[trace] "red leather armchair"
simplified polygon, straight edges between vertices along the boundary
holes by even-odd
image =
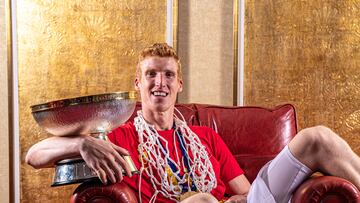
[[[232,107],[198,104],[177,104],[176,107],[182,114],[189,125],[195,125],[208,126],[217,131],[227,145],[242,168],[244,169],[246,177],[252,182],[262,166],[277,155],[297,133],[296,115],[294,107],[288,104],[269,109],[258,107]],[[292,203],[315,202],[333,203],[340,202],[360,202],[360,192],[353,184],[341,178],[329,176],[312,176],[300,186],[293,195]],[[88,182],[82,184],[75,190],[70,202],[75,203],[92,202],[90,203],[103,202],[137,202],[137,191],[133,191],[122,183],[104,186],[99,183]],[[135,114],[129,119],[134,119]],[[137,109],[141,108],[139,103]]]

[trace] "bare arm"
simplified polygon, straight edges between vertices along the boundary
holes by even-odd
[[[131,176],[131,171],[128,165],[121,155],[128,155],[129,153],[124,149],[115,145],[110,142],[94,138],[90,136],[73,136],[71,137],[52,137],[44,140],[32,146],[29,150],[26,156],[26,163],[27,163],[35,168],[39,168],[52,167],[59,160],[73,157],[81,155],[81,156],[90,168],[97,172],[99,177],[103,183],[107,183],[108,177],[112,183],[123,180],[121,167],[124,169],[128,176]]]
[[[231,196],[226,202],[235,202],[233,203],[242,202],[246,202],[247,196],[248,193],[251,185],[245,176],[246,175],[240,175],[229,181],[228,184],[231,190],[232,191],[233,191],[235,195]]]
[[[59,160],[76,156],[80,156],[79,144],[83,138],[82,136],[75,136],[73,137],[52,137],[41,141],[32,146],[28,151],[25,159],[26,163],[37,169],[42,168],[53,167],[55,163]]]

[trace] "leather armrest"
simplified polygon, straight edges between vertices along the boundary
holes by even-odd
[[[319,176],[317,177],[312,177],[299,186],[299,187],[294,193],[292,199],[292,203],[301,203],[305,202],[320,203],[334,203],[353,202],[357,203],[360,202],[360,192],[353,184],[346,180],[338,177],[330,176]],[[93,181],[91,182],[84,182],[75,190],[71,198],[70,203],[111,203],[115,202],[122,203],[138,203],[135,192],[124,183],[120,183],[109,185],[103,185],[102,183]]]
[[[78,187],[77,187],[72,196],[69,203],[111,203],[115,202],[120,203],[137,203],[138,201],[136,197],[135,192],[124,183],[118,183],[110,185],[104,185],[98,181],[92,181],[83,183]]]
[[[312,177],[304,182],[304,183],[300,185],[294,193],[292,199],[292,203],[312,202],[313,203],[329,203],[356,202],[356,203],[360,202],[360,192],[353,184],[346,180],[338,177],[332,176],[318,176],[316,177]]]

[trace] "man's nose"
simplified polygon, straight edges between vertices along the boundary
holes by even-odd
[[[159,86],[163,86],[164,82],[164,74],[162,73],[158,73],[156,76],[155,80],[155,84]]]

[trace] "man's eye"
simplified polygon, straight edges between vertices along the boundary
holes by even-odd
[[[156,72],[147,72],[146,76],[149,77],[155,77],[156,76]]]
[[[175,73],[171,72],[167,72],[165,73],[166,77],[170,78],[175,76]]]

